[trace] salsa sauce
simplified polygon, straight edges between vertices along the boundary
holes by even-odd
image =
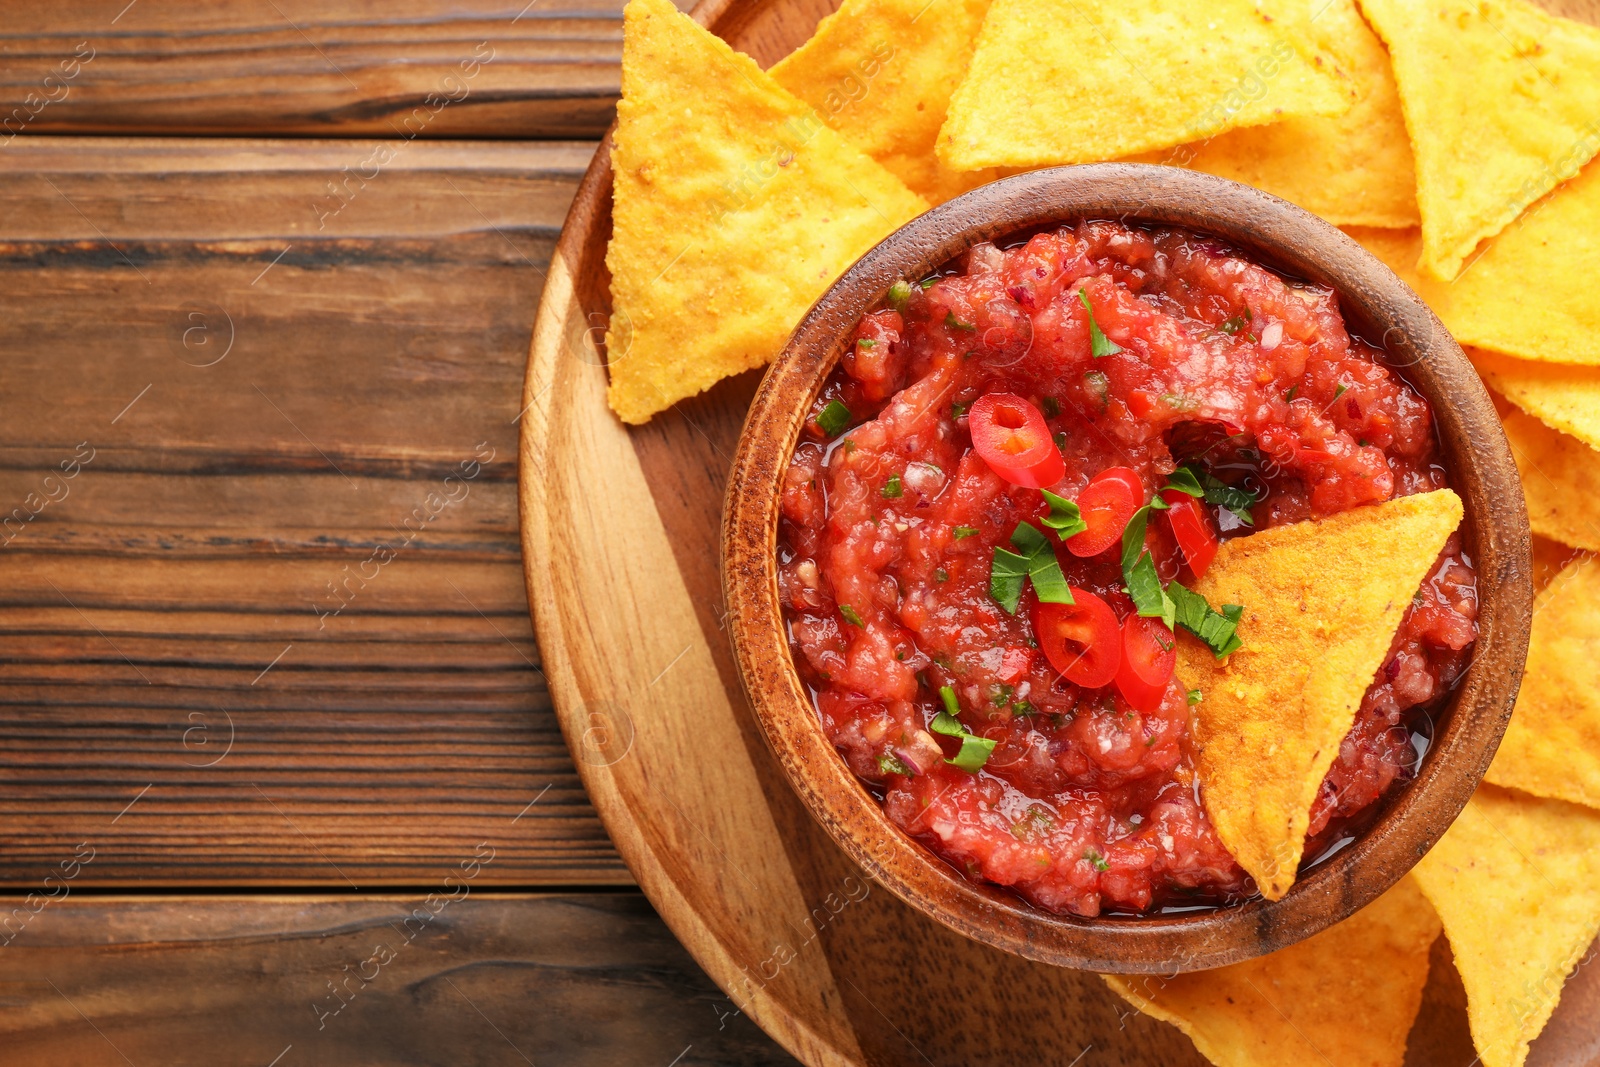
[[[1040,491],[1004,479],[972,448],[968,410],[984,394],[1022,396],[1042,412],[1066,471],[1048,490],[1074,501],[1093,476],[1114,466],[1136,471],[1147,500],[1183,463],[1253,495],[1252,526],[1224,506],[1201,505],[1221,539],[1446,486],[1428,403],[1345,326],[1333,291],[1287,280],[1203,235],[1095,221],[1037,234],[1011,248],[977,244],[950,273],[894,287],[887,305],[866,315],[817,402],[784,478],[779,536],[779,583],[795,661],[832,743],[897,824],[972,879],[1010,887],[1040,909],[1083,916],[1240,901],[1256,890],[1215,834],[1199,801],[1189,743],[1191,695],[1173,679],[1152,711],[1136,711],[1112,684],[1089,690],[1066,680],[1040,652],[1029,584],[1014,615],[990,595],[990,562],[1024,520],[1038,525],[1050,511]],[[1306,856],[1323,851],[1417,762],[1413,733],[1463,672],[1476,631],[1475,573],[1454,536],[1409,609],[1316,801]],[[1099,595],[1121,619],[1132,612],[1117,546],[1083,559],[1042,526],[1069,585]],[[1162,582],[1192,577],[1167,521],[1152,512],[1146,540]],[[962,730],[995,744],[976,771],[951,764],[962,742],[931,726],[953,696]]]

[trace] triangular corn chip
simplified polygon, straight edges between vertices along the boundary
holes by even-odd
[[[934,154],[935,140],[945,119],[951,94],[965,73],[991,0],[845,0],[838,11],[822,20],[812,38],[769,70],[775,81],[812,106],[827,123],[902,179],[908,187],[935,204],[1001,176],[995,171],[957,172],[943,166]]]
[[[1521,477],[1532,532],[1563,544],[1593,552],[1600,551],[1600,482],[1600,452],[1573,437],[1550,428],[1522,411],[1512,411],[1502,421]]]
[[[1600,303],[1591,280],[1600,275],[1600,162],[1595,162],[1536,205],[1492,241],[1453,282],[1440,282],[1415,268],[1422,244],[1418,231],[1352,230],[1351,234],[1422,295],[1460,342],[1532,360],[1600,365]]]
[[[1273,124],[1230,131],[1209,140],[1139,157],[1140,161],[1178,165],[1248,184],[1288,200],[1336,224],[1381,227],[1411,227],[1419,224],[1414,163],[1386,50],[1363,19],[1353,0],[1259,0],[1258,7],[1280,25],[1294,30],[1334,57],[1356,87],[1357,101],[1346,114],[1335,118],[1288,118]]]
[[[1415,155],[1423,234],[1422,269],[1441,279],[1454,279],[1479,243],[1497,234],[1542,196],[1573,175],[1600,150],[1600,29],[1551,15],[1522,0],[1361,0],[1364,13],[1388,46]]]
[[[1194,731],[1202,803],[1221,840],[1268,899],[1280,899],[1296,880],[1313,800],[1417,590],[1462,517],[1462,503],[1452,490],[1440,490],[1356,508],[1319,520],[1278,527],[1225,542],[1195,589],[1214,605],[1240,604],[1245,609],[1237,631],[1244,647],[1220,663],[1201,642],[1181,634],[1177,674],[1186,687],[1201,690]]]
[[[1486,777],[1491,782],[1537,795],[1600,807],[1600,610],[1600,561],[1587,554],[1570,562],[1537,597],[1525,672],[1511,723]]]
[[[1171,1024],[1190,1037],[1198,1051],[1218,1067],[1275,1067],[1322,1064],[1402,1067],[1409,1033],[1417,1014],[1428,975],[1430,948],[1440,932],[1440,921],[1412,879],[1407,876],[1357,914],[1301,943],[1243,963],[1175,976],[1102,976],[1108,984],[1139,1011]]]
[[[1491,387],[1524,411],[1534,416],[1548,426],[1573,436],[1592,447],[1600,448],[1600,367],[1567,365],[1516,359],[1482,349],[1468,348],[1467,353],[1475,366]]]
[[[669,0],[630,0],[625,15],[621,103],[612,155],[615,180],[613,237],[607,253],[614,309],[607,341],[611,378],[608,400],[621,419],[634,424],[738,371],[762,365],[775,356],[800,318],[841,272],[887,234],[926,209],[927,204],[881,166],[850,145],[747,58],[679,13]]]
[[[941,160],[958,171],[998,166],[1022,167],[1112,159],[1211,137],[1229,129],[1259,125],[1292,116],[1343,114],[1354,101],[1354,89],[1329,58],[1314,52],[1308,43],[1273,28],[1248,0],[1042,0],[994,0],[967,75],[955,93],[937,148]]]
[[[1457,820],[1412,872],[1440,917],[1466,991],[1469,1024],[1484,1067],[1522,1067],[1530,1042],[1541,1032],[1556,1007],[1568,974],[1600,930],[1600,811],[1482,784]]]

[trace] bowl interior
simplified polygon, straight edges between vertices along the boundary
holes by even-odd
[[[736,453],[724,515],[724,581],[736,661],[759,722],[791,782],[810,810],[854,860],[906,902],[961,933],[1028,958],[1059,965],[1127,973],[1205,969],[1254,957],[1303,939],[1348,916],[1400,879],[1455,819],[1491,761],[1515,700],[1527,644],[1532,595],[1529,531],[1520,483],[1495,410],[1475,371],[1437,318],[1396,276],[1342,232],[1297,207],[1243,185],[1174,168],[1129,164],[1098,164],[1033,172],[984,186],[911,221],[852,266],[813,307],[767,374],[749,413]],[[1387,351],[1387,359],[1430,401],[1452,484],[1465,503],[1464,544],[1478,570],[1479,636],[1472,662],[1440,716],[1432,744],[1415,778],[1390,790],[1371,824],[1349,846],[1312,869],[1278,902],[1259,900],[1200,913],[1087,919],[1046,914],[1005,890],[974,884],[894,825],[834,751],[793,665],[777,594],[776,543],[780,481],[808,411],[859,317],[879,304],[896,279],[923,277],[977,243],[1083,219],[1115,219],[1208,233],[1285,275],[1333,287],[1351,330]]]

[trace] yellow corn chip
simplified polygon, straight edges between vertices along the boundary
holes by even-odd
[[[1600,610],[1600,561],[1587,554],[1569,563],[1536,599],[1525,674],[1511,723],[1486,778],[1494,784],[1518,789],[1540,796],[1600,807]]]
[[[1545,198],[1494,239],[1454,282],[1440,282],[1415,267],[1422,243],[1417,231],[1352,230],[1350,234],[1393,269],[1425,299],[1459,341],[1526,359],[1567,363],[1600,364],[1600,303],[1591,280],[1600,275],[1600,165],[1597,161]]]
[[[1452,490],[1440,490],[1350,510],[1321,520],[1279,527],[1225,542],[1195,590],[1214,605],[1241,604],[1245,609],[1237,631],[1244,647],[1220,663],[1200,641],[1181,634],[1177,674],[1188,688],[1201,689],[1194,730],[1201,800],[1220,838],[1268,899],[1280,899],[1296,880],[1313,800],[1419,586],[1462,517],[1462,503]]]
[[[631,0],[625,10],[623,88],[612,155],[615,178],[613,238],[607,252],[614,311],[607,338],[611,377],[608,401],[624,422],[644,423],[650,416],[734,373],[766,363],[777,353],[800,318],[838,275],[877,241],[928,207],[893,175],[849,144],[748,59],[680,13],[668,0]]]
[[[1215,136],[1225,130],[1274,122],[1290,116],[1336,116],[1349,110],[1355,91],[1330,58],[1314,52],[1308,43],[1272,28],[1247,0],[1070,0],[994,0],[968,72],[954,96],[936,148],[942,161],[959,171],[998,166],[1022,167],[1113,159]]]
[[[1243,963],[1170,977],[1102,976],[1108,984],[1139,1011],[1171,1024],[1190,1037],[1198,1051],[1218,1067],[1278,1067],[1329,1063],[1347,1067],[1402,1067],[1408,1035],[1417,1014],[1428,975],[1430,947],[1441,931],[1437,915],[1409,876],[1355,915],[1301,943]]]
[[[1514,359],[1485,349],[1468,348],[1467,353],[1475,366],[1491,387],[1524,411],[1534,416],[1548,426],[1571,435],[1591,447],[1600,448],[1600,367],[1567,365]]]
[[[1357,101],[1346,114],[1336,118],[1289,118],[1274,124],[1230,131],[1212,139],[1138,157],[1141,161],[1183,166],[1249,184],[1297,204],[1335,224],[1380,227],[1410,227],[1418,225],[1413,158],[1387,53],[1362,17],[1353,0],[1258,0],[1258,7],[1277,24],[1294,30],[1334,57],[1355,85]]]
[[[1532,204],[1575,173],[1600,150],[1600,29],[1550,15],[1522,0],[1360,0],[1365,14],[1388,46],[1415,155],[1423,236],[1422,269],[1444,280],[1454,279],[1479,242],[1496,235]]]
[[[769,70],[775,81],[814,107],[829,125],[901,178],[907,186],[935,204],[1001,176],[997,171],[956,172],[942,165],[934,154],[935,140],[945,119],[951,94],[965,73],[990,0],[845,0],[838,11],[822,20],[812,38]]]
[[[1522,411],[1513,411],[1502,420],[1523,484],[1532,532],[1576,548],[1600,552],[1600,471],[1600,452],[1571,436],[1552,429]]]
[[[1540,1033],[1554,1010],[1569,972],[1600,931],[1600,811],[1482,784],[1456,822],[1412,872],[1441,919],[1467,994],[1468,1017],[1475,1045],[1486,1067],[1522,1067],[1530,1041]]]

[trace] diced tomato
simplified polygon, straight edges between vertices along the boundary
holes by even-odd
[[[1143,501],[1144,489],[1138,474],[1128,467],[1110,467],[1093,477],[1079,495],[1077,501],[1082,517],[1088,528],[1066,540],[1066,546],[1075,556],[1088,557],[1100,554],[1118,541],[1131,518]]]
[[[1111,683],[1117,676],[1122,654],[1122,641],[1115,613],[1102,598],[1081,588],[1071,587],[1074,604],[1037,603],[1033,613],[1035,635],[1048,661],[1066,679],[1085,688],[1098,688]]]
[[[1219,540],[1210,518],[1198,500],[1182,491],[1170,490],[1162,494],[1163,500],[1171,506],[1165,513],[1175,539],[1193,575],[1198,579],[1206,572],[1219,547]]]
[[[1121,661],[1115,679],[1117,688],[1129,705],[1141,712],[1148,713],[1159,707],[1175,669],[1176,649],[1173,632],[1160,619],[1131,614],[1123,622],[1121,634]]]
[[[1044,488],[1059,482],[1065,473],[1064,459],[1052,439],[1042,412],[1024,398],[1008,393],[989,393],[974,402],[968,414],[968,426],[976,452],[999,476],[1012,483],[1027,488]]]

